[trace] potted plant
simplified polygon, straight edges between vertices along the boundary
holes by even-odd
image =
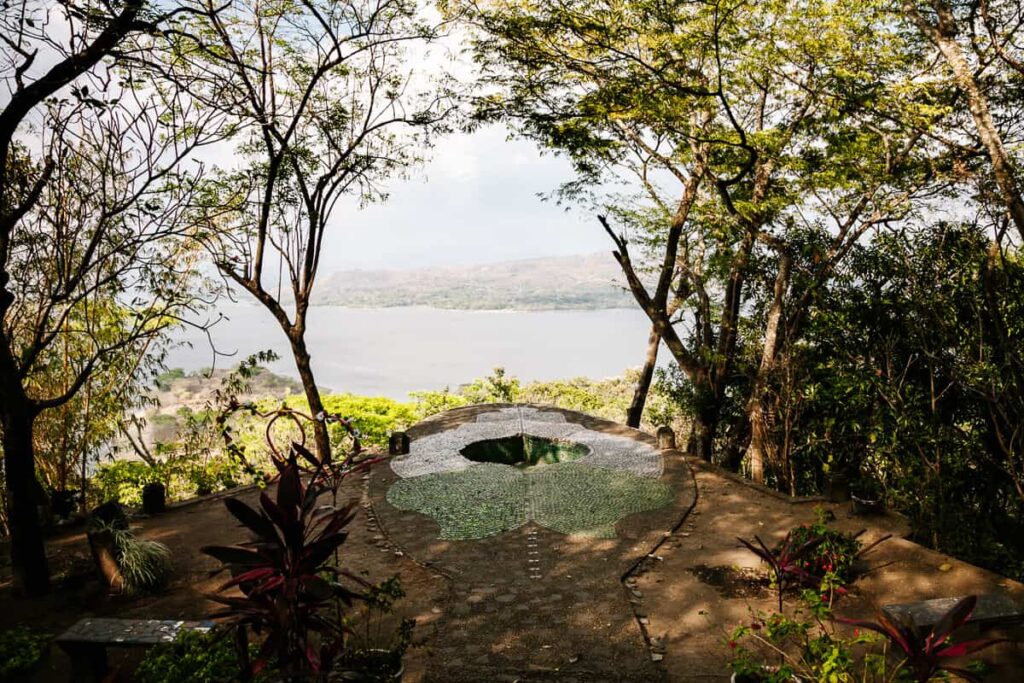
[[[94,561],[100,574],[107,585],[114,591],[121,591],[123,587],[123,579],[118,561],[119,551],[114,531],[128,530],[128,522],[122,506],[117,501],[109,501],[95,508],[90,515],[87,534],[87,538]]]
[[[235,629],[240,652],[248,651],[251,631],[259,634],[257,654],[241,664],[250,675],[267,669],[284,681],[325,681],[343,652],[348,628],[343,609],[359,597],[365,582],[330,561],[349,536],[346,528],[356,515],[357,500],[339,508],[319,504],[322,495],[330,492],[330,461],[322,461],[295,442],[287,459],[273,461],[279,473],[275,498],[265,491],[261,495],[257,509],[236,498],[225,499],[225,507],[253,536],[253,540],[233,546],[204,546],[202,552],[220,561],[232,576],[210,598],[224,607],[210,616]],[[311,465],[309,480],[304,481],[298,458]],[[344,578],[359,584],[355,590],[341,583]]]
[[[851,490],[852,512],[856,515],[862,515],[879,514],[885,511],[884,489],[878,480],[869,476],[862,476],[852,485]]]
[[[370,588],[366,593],[359,614],[351,620],[354,624],[347,651],[341,661],[342,679],[348,681],[373,682],[400,681],[404,672],[403,658],[410,644],[415,620],[400,618],[394,613],[394,603],[405,595],[398,578],[395,576]]]

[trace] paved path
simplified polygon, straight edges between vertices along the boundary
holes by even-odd
[[[680,457],[665,457],[656,480],[671,487],[672,496],[669,504],[624,517],[615,524],[613,538],[565,535],[531,522],[500,534],[473,540],[441,540],[439,525],[428,515],[398,509],[387,502],[387,491],[402,479],[394,470],[404,471],[400,460],[393,468],[375,468],[370,483],[370,496],[377,521],[393,547],[450,578],[451,596],[431,650],[427,679],[438,681],[560,680],[599,681],[658,680],[664,676],[659,664],[654,663],[634,607],[641,601],[621,579],[680,523],[695,500],[695,486],[688,466]],[[476,406],[449,412],[410,430],[415,455],[417,439],[427,440],[471,423],[494,424],[526,415],[523,431],[529,431],[528,423],[568,424],[571,429],[609,436],[626,448],[644,446],[637,452],[651,452],[654,440],[640,432],[568,411],[547,410],[546,415],[508,410],[510,406]]]

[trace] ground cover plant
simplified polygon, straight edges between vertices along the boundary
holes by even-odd
[[[976,602],[976,596],[968,596],[954,605],[927,634],[912,624],[895,621],[883,614],[878,615],[877,621],[853,620],[835,616],[830,606],[818,602],[816,591],[808,591],[789,616],[782,612],[754,615],[749,623],[740,625],[730,632],[726,641],[737,683],[790,683],[797,680],[832,682],[857,681],[864,683],[926,683],[937,680],[949,680],[947,674],[954,674],[964,680],[977,682],[983,679],[984,664],[978,661],[964,662],[963,658],[1003,641],[995,638],[955,641],[954,636],[970,616]]]
[[[225,632],[218,633],[189,630],[180,630],[173,643],[159,644],[149,649],[142,661],[133,673],[133,679],[139,683],[180,683],[186,681],[202,681],[210,683],[227,683],[243,680],[243,669],[237,652],[235,640]],[[267,680],[266,677],[256,676],[253,681]],[[254,649],[251,654],[256,654]]]
[[[49,640],[48,636],[34,632],[24,627],[0,630],[0,681],[11,682],[22,680],[29,675],[42,657]]]

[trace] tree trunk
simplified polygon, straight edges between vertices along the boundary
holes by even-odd
[[[15,588],[29,596],[40,596],[50,591],[50,578],[39,515],[39,487],[36,478],[32,434],[35,415],[17,377],[8,377],[8,372],[0,372],[0,381],[6,394],[0,410],[3,432],[3,446],[11,560]],[[0,349],[2,355],[6,349]]]
[[[768,376],[773,367],[778,349],[778,335],[783,309],[783,305],[789,282],[792,260],[788,254],[782,253],[773,293],[773,300],[767,316],[764,342],[761,361],[756,373],[747,407],[747,415],[751,437],[747,452],[751,473],[751,479],[758,483],[763,483],[766,456],[771,445],[763,404],[763,398]]]
[[[295,362],[309,406],[310,412],[314,419],[313,424],[314,442],[316,455],[322,460],[330,456],[331,451],[329,437],[322,400],[311,367],[310,356],[306,347],[303,333],[301,331],[292,335],[291,344]]]
[[[645,405],[653,377],[660,345],[661,337],[656,328],[652,327],[649,338],[648,346],[644,364],[641,370],[630,406],[628,410],[626,424],[631,427],[639,429]]]
[[[698,457],[708,462],[712,462],[714,447],[714,442],[717,435],[721,410],[721,401],[710,389],[697,387],[697,404],[687,446],[688,453],[693,457]]]
[[[956,84],[964,94],[979,137],[989,157],[1001,199],[1022,238],[1024,238],[1024,203],[1014,170],[992,116],[986,96],[982,91],[961,46],[956,39],[956,22],[952,10],[946,2],[939,0],[931,3],[938,16],[938,23],[934,26],[919,12],[911,0],[905,0],[903,4],[904,10],[924,36],[937,47],[953,74]]]

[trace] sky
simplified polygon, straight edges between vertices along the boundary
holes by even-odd
[[[610,251],[611,245],[595,217],[576,208],[569,211],[552,201],[543,202],[538,194],[548,194],[573,176],[569,163],[548,153],[542,156],[533,141],[510,140],[508,128],[494,124],[471,133],[456,132],[437,141],[425,164],[405,180],[395,179],[389,184],[390,198],[385,202],[359,209],[355,201],[338,203],[325,240],[320,274],[350,269],[407,268],[472,264],[547,256],[560,256]],[[475,69],[463,51],[465,36],[455,32],[432,47],[415,51],[408,61],[419,65],[413,78],[427,77],[437,68],[470,80]],[[196,154],[205,161],[222,161],[227,146],[214,145]],[[58,57],[46,53],[33,66],[34,76],[46,70]],[[51,16],[53,32],[67,31],[59,12]],[[0,106],[10,97],[5,88],[0,88]]]
[[[508,130],[498,124],[470,134],[459,132],[441,140],[431,152],[430,161],[410,179],[392,181],[388,202],[361,209],[340,203],[327,233],[321,272],[327,273],[347,269],[402,268],[473,264],[545,256],[568,255],[610,251],[611,245],[596,218],[574,208],[570,211],[552,201],[543,202],[538,194],[548,194],[573,176],[568,160],[541,154],[533,142],[508,139]]]

